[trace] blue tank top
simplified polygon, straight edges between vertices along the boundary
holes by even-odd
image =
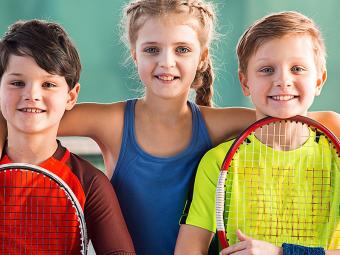
[[[155,157],[143,151],[136,141],[134,120],[136,99],[127,101],[124,118],[124,128],[121,149],[116,168],[113,175],[111,182],[115,190],[120,203],[121,208],[138,255],[144,255],[163,254],[161,255],[173,254],[179,229],[179,222],[187,197],[189,188],[194,179],[197,167],[200,160],[206,151],[213,146],[209,137],[207,129],[198,106],[192,102],[188,102],[192,112],[192,137],[189,146],[177,155],[170,157]]]

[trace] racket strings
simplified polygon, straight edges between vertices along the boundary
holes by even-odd
[[[224,220],[230,244],[237,242],[236,230],[240,229],[255,239],[265,240],[280,245],[284,242],[289,242],[303,245],[327,247],[333,241],[329,241],[334,234],[339,235],[340,230],[338,221],[339,209],[339,200],[334,194],[340,195],[335,180],[339,178],[339,167],[332,148],[325,137],[317,135],[313,136],[316,132],[301,124],[289,123],[277,123],[268,127],[259,129],[248,137],[251,142],[245,142],[234,156],[226,182]]]
[[[79,254],[80,249],[80,225],[74,205],[62,188],[49,178],[39,173],[18,169],[20,170],[8,170],[0,172],[0,209],[0,234],[2,241],[0,253],[3,254]]]

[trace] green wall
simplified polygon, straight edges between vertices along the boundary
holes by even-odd
[[[82,88],[80,97],[80,101],[87,101],[110,102],[124,99],[139,96],[141,88],[138,78],[131,64],[126,64],[127,50],[120,41],[119,25],[122,6],[128,1],[118,0],[103,0],[99,1],[87,0],[56,0],[52,1],[44,0],[0,0],[0,34],[4,33],[9,25],[18,19],[26,19],[37,18],[55,21],[63,25],[72,37],[79,50],[83,66],[81,81]],[[321,2],[317,0],[231,0],[215,0],[219,19],[218,30],[221,38],[215,42],[213,52],[215,58],[214,62],[217,75],[214,101],[219,106],[250,106],[249,100],[243,97],[238,84],[236,59],[234,49],[238,39],[244,29],[256,19],[271,12],[286,10],[297,10],[313,18],[319,25],[324,35],[328,51],[328,80],[320,97],[316,98],[312,110],[332,110],[340,112],[339,86],[340,73],[337,69],[340,63],[340,21],[339,16],[340,2],[336,0],[325,0]]]

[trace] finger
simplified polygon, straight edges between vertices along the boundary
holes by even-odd
[[[233,245],[228,247],[228,248],[223,249],[220,253],[220,255],[234,254],[235,253],[239,251],[241,251],[245,249],[246,249],[246,245],[245,242],[240,242],[238,243]]]
[[[248,252],[251,252],[246,249],[236,251],[232,252],[230,252],[225,249],[221,251],[219,255],[231,255],[229,254],[236,255],[247,255],[252,254]]]
[[[249,237],[242,233],[242,232],[239,228],[236,232],[237,236],[240,241],[245,241],[251,238],[249,238]]]

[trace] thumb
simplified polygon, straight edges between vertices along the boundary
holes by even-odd
[[[240,242],[241,241],[245,241],[249,239],[251,239],[243,233],[242,233],[240,229],[238,229],[237,232],[237,236]]]

